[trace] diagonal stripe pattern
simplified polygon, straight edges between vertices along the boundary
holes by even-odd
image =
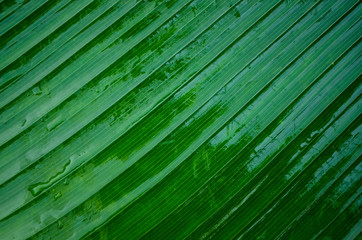
[[[362,175],[361,98],[361,23],[362,5],[356,0],[264,0],[2,0],[0,7],[0,239],[310,239],[357,239],[361,237],[361,179]]]

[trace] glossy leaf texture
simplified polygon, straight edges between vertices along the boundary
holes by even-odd
[[[362,4],[355,0],[39,0],[2,0],[0,7],[0,239],[214,239],[362,239],[361,196],[362,165],[361,50]]]

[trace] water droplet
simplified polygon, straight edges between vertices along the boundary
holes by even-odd
[[[60,178],[65,175],[67,169],[71,162],[70,159],[64,166],[62,170],[61,171],[57,173],[45,182],[41,182],[34,184],[30,185],[28,189],[32,194],[33,196],[37,196],[38,195],[44,190],[48,188]],[[54,197],[55,199],[59,198],[62,195],[59,193]],[[50,191],[55,192],[55,188]],[[57,196],[59,194],[61,195],[58,197]]]
[[[59,191],[54,197],[55,201],[56,200],[62,196],[62,195]]]
[[[310,136],[313,137],[321,132],[317,131],[313,131]]]
[[[309,144],[307,142],[303,142],[300,146],[302,148],[303,148]]]
[[[69,183],[69,182],[68,178],[66,178],[63,183],[64,185],[68,185]]]
[[[64,225],[62,221],[60,220],[58,220],[57,224],[57,228],[60,229],[62,229]]]
[[[193,6],[192,9],[192,11],[194,15],[195,17],[197,13],[197,8]]]
[[[47,128],[48,131],[51,131],[57,127],[65,121],[63,120],[62,120],[61,116],[59,116],[53,120],[49,123],[48,123],[46,128]]]
[[[109,125],[112,126],[115,124],[118,118],[118,115],[116,114],[112,114],[110,117],[110,121]]]
[[[33,94],[36,95],[41,95],[42,93],[41,89],[37,86],[38,87],[34,87],[32,90]]]

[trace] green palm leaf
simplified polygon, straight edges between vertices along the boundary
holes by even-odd
[[[361,5],[358,0],[269,1],[215,0],[53,0],[2,0],[0,7],[0,239],[274,239],[361,239],[361,106]]]

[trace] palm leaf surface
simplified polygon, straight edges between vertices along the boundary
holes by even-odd
[[[360,29],[361,4],[354,0],[326,1],[309,1],[167,0],[163,1],[107,0],[5,1],[0,2],[0,219],[0,239],[7,239],[235,239],[355,239],[361,237],[361,138]]]

